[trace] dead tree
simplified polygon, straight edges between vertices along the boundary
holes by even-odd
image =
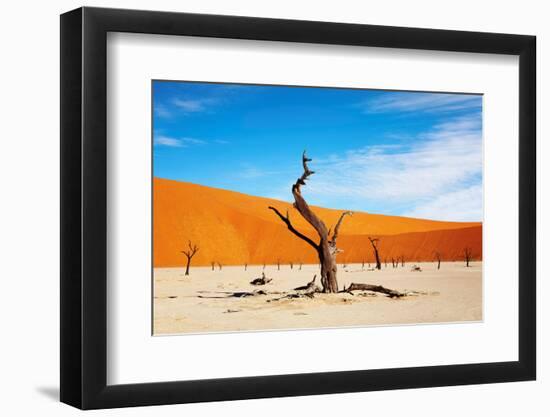
[[[293,262],[292,261],[288,264],[290,265],[290,269],[293,269]]]
[[[339,229],[343,220],[346,215],[351,215],[352,213],[348,211],[342,213],[335,226],[333,233],[331,237],[331,230],[327,228],[325,224],[311,209],[301,194],[301,187],[305,185],[307,180],[314,172],[310,170],[307,164],[311,159],[307,158],[305,151],[302,156],[303,173],[292,186],[292,192],[294,199],[294,207],[307,222],[314,228],[318,235],[319,239],[318,243],[295,229],[291,222],[288,211],[285,216],[279,210],[274,207],[270,206],[269,209],[273,210],[277,215],[286,225],[291,232],[314,248],[317,253],[321,267],[321,281],[322,291],[326,293],[334,293],[338,292],[337,274],[336,255],[341,251],[336,245]]]
[[[222,265],[219,261],[217,264],[219,269],[220,272],[222,269]]]
[[[262,276],[261,278],[257,278],[251,281],[250,284],[253,285],[265,285],[273,280],[271,279],[266,277],[265,273],[262,272]]]
[[[280,261],[278,258],[277,263],[277,269],[280,270]]]
[[[441,261],[441,256],[440,252],[437,251],[434,253],[435,257],[436,261],[437,259],[437,268],[439,271],[440,267]]]
[[[387,258],[384,258],[385,269],[386,267],[387,269]]]
[[[463,253],[464,259],[466,263],[466,267],[467,267],[471,266],[469,264],[472,259],[472,253],[471,248],[467,247],[463,249]]]
[[[401,266],[404,267],[405,265],[404,255],[402,255],[401,258]]]
[[[342,292],[346,292],[351,293],[354,291],[369,291],[382,293],[386,295],[391,298],[398,298],[406,296],[407,294],[395,290],[389,289],[380,285],[375,285],[359,283],[352,283],[348,288],[344,288]]]
[[[211,262],[211,267],[213,272],[215,267],[215,262]]]
[[[316,284],[315,283],[317,275],[314,275],[313,279],[309,283],[304,286],[301,286],[294,288],[294,291],[301,291],[309,293],[313,293],[318,291],[319,290]]]
[[[247,267],[248,265],[246,262],[244,265],[244,270],[247,271]]]
[[[365,262],[363,259],[362,264],[362,269],[363,271],[365,266]]]
[[[302,262],[300,262],[299,265],[299,270],[302,270]]]
[[[263,265],[263,269],[264,271],[266,267],[266,263],[264,261]]]
[[[369,240],[372,246],[374,252],[376,265],[375,268],[379,270],[381,270],[381,265],[378,248],[378,244],[379,240],[378,238],[374,238],[368,237]]]
[[[196,244],[192,244],[192,243],[189,239],[188,244],[188,249],[186,250],[181,251],[181,254],[182,253],[186,256],[187,260],[185,275],[189,275],[189,272],[191,260],[199,250],[198,246]]]

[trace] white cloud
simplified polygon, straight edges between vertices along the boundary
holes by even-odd
[[[324,202],[328,197],[347,201],[369,201],[401,208],[402,213],[412,213],[430,208],[430,218],[439,218],[463,220],[466,214],[461,212],[466,205],[470,214],[474,212],[470,205],[476,204],[478,208],[477,212],[481,213],[481,197],[465,202],[470,195],[465,190],[480,182],[482,167],[482,147],[480,123],[480,116],[476,115],[462,118],[436,126],[434,130],[418,136],[413,145],[394,145],[372,146],[348,152],[342,156],[335,156],[323,161],[312,161],[311,168],[317,172],[314,179],[308,183],[307,192],[314,198]],[[456,203],[454,211],[451,203],[444,207],[444,203],[453,199]],[[464,198],[464,204],[458,204],[458,198]]]
[[[199,139],[187,137],[178,138],[170,137],[162,135],[154,134],[154,145],[160,146],[173,147],[186,147],[194,145],[199,145],[206,144],[206,141]]]
[[[481,221],[483,216],[482,209],[482,203],[483,193],[481,184],[478,184],[438,196],[429,201],[424,204],[420,204],[410,211],[402,214],[409,217],[426,218],[453,221],[459,220],[462,221]]]
[[[367,113],[400,112],[408,113],[409,112],[445,112],[461,110],[472,110],[481,108],[481,96],[477,95],[454,94],[434,93],[420,93],[412,94],[399,92],[385,94],[376,98],[362,102],[358,105]]]
[[[176,107],[182,110],[187,113],[191,113],[200,112],[206,111],[209,106],[216,104],[218,100],[210,98],[200,99],[185,99],[175,98],[172,102]]]

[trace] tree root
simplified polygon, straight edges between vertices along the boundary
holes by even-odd
[[[351,283],[349,287],[339,291],[340,293],[344,292],[349,293],[353,295],[352,291],[368,291],[382,293],[386,295],[391,298],[400,298],[408,295],[407,293],[403,293],[395,290],[386,288],[380,285],[376,285],[359,283]]]
[[[293,292],[267,292],[262,290],[246,291],[238,291],[234,292],[228,291],[223,291],[215,292],[215,294],[224,294],[222,295],[205,295],[199,294],[198,298],[243,298],[261,295],[280,295],[280,297],[268,299],[265,302],[272,302],[287,299],[314,298],[315,294],[322,292],[321,288],[315,283],[316,279],[316,274],[312,280],[305,285],[294,288]],[[384,287],[380,285],[367,284],[361,283],[352,283],[347,287],[339,291],[339,293],[347,293],[354,296],[354,292],[363,292],[359,295],[364,296],[369,295],[374,296],[376,292],[383,294],[390,298],[400,298],[409,296],[430,295],[437,295],[440,293],[434,292],[429,293],[421,291],[407,290],[402,292]],[[261,277],[256,280],[265,280],[265,274]],[[252,284],[255,285],[266,285],[264,284]],[[212,294],[212,291],[207,293]],[[202,293],[207,291],[200,291]]]
[[[208,296],[199,294],[197,298],[207,298],[212,299],[217,298],[215,299],[226,298],[243,298],[253,296],[261,295],[265,295],[269,294],[262,290],[256,290],[252,292],[247,291],[243,291],[233,292],[225,291],[215,292],[217,293],[224,294],[226,295],[216,296]]]
[[[320,292],[321,288],[315,284],[316,278],[317,275],[314,275],[313,279],[309,283],[304,286],[301,286],[294,288],[294,291],[316,292]]]

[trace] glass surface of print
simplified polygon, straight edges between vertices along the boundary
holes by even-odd
[[[480,321],[482,317],[482,224],[483,214],[482,153],[482,95],[466,94],[166,81],[153,81],[153,313],[154,335],[195,333]]]

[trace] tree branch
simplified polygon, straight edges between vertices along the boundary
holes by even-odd
[[[293,186],[292,190],[294,194],[294,191],[300,192],[301,190],[300,189],[301,185],[305,185],[305,181],[307,180],[310,175],[314,174],[314,171],[309,170],[307,163],[308,162],[312,160],[312,159],[306,157],[306,151],[304,151],[303,154],[302,159],[303,169],[304,171],[302,175],[296,182]]]
[[[374,238],[374,239],[370,237],[368,237],[368,238],[371,243],[373,247],[377,247],[377,243],[379,240],[378,238]]]
[[[317,232],[322,240],[328,240],[328,231],[325,224],[317,216],[311,209],[301,194],[301,186],[306,184],[307,178],[315,172],[310,170],[307,163],[312,160],[306,157],[306,152],[304,151],[302,158],[303,167],[304,171],[301,177],[297,179],[296,183],[292,187],[292,191],[295,201],[294,206],[304,218]]]
[[[300,238],[308,243],[312,246],[317,250],[319,249],[319,245],[314,242],[313,240],[308,237],[304,235],[296,229],[294,227],[289,219],[288,210],[286,216],[283,216],[276,207],[269,206],[268,208],[276,213],[279,218],[285,223],[290,231]]]
[[[336,245],[336,241],[338,236],[339,230],[340,227],[343,220],[346,215],[352,216],[353,214],[353,212],[351,211],[347,211],[342,213],[335,227],[331,242],[334,245]]]
[[[192,245],[191,241],[189,239],[188,244],[189,250],[180,251],[185,254],[188,259],[191,259],[199,250],[198,246],[195,244],[196,245]]]

